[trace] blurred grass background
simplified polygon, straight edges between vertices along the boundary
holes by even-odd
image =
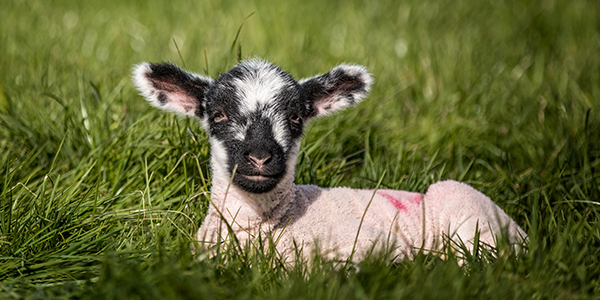
[[[307,1],[295,3],[267,0],[245,1],[68,1],[4,0],[0,4],[0,298],[104,298],[108,299],[225,298],[321,299],[430,298],[448,299],[481,298],[593,298],[600,293],[600,115],[600,2],[578,0],[428,1]],[[357,107],[309,125],[299,161],[297,183],[372,188],[384,173],[383,186],[424,192],[430,183],[450,178],[466,182],[490,196],[530,234],[529,252],[520,257],[499,250],[498,259],[472,258],[460,268],[455,261],[425,256],[397,264],[375,259],[362,263],[358,271],[347,273],[326,262],[291,267],[266,263],[264,253],[230,254],[200,261],[191,255],[192,236],[202,222],[210,189],[207,140],[195,121],[164,114],[149,107],[134,89],[129,76],[134,63],[171,61],[197,73],[215,76],[234,65],[239,52],[243,58],[260,56],[282,67],[297,79],[323,73],[342,61],[366,65],[377,80],[370,97]]]

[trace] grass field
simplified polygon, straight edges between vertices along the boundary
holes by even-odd
[[[0,299],[92,298],[97,299],[493,299],[600,299],[600,1],[521,0],[483,1],[454,0],[308,1],[293,4],[269,0],[243,1],[103,1],[3,0],[0,4]],[[263,56],[291,73],[296,79],[326,72],[340,61],[366,65],[377,80],[370,96],[360,106],[310,124],[300,154],[297,183],[373,189],[381,177],[383,187],[424,192],[429,184],[446,178],[466,182],[488,195],[524,228],[530,237],[526,254],[519,256],[500,250],[496,258],[469,256],[461,267],[453,257],[446,260],[421,254],[412,261],[393,263],[375,257],[350,270],[319,260],[312,264],[274,265],[268,252],[236,253],[229,251],[211,258],[198,259],[191,254],[192,236],[204,218],[210,190],[209,145],[196,122],[151,109],[135,90],[129,77],[133,63],[171,61],[201,74],[216,76],[235,64],[237,57]]]

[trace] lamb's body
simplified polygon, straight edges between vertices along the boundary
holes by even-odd
[[[254,60],[242,63],[215,80],[186,72],[170,64],[155,65],[141,64],[133,71],[137,87],[151,104],[171,112],[199,118],[208,134],[211,145],[211,166],[213,173],[211,203],[208,214],[198,234],[198,240],[209,245],[228,239],[229,225],[240,242],[252,241],[258,236],[272,236],[280,253],[289,258],[300,245],[303,255],[310,255],[317,242],[322,255],[333,258],[360,260],[370,249],[393,249],[396,258],[402,258],[419,249],[434,251],[439,249],[445,237],[470,247],[477,236],[481,242],[495,247],[497,235],[505,232],[511,242],[520,243],[526,236],[520,227],[486,196],[467,185],[452,181],[434,183],[425,194],[391,190],[360,190],[345,188],[322,188],[314,186],[296,186],[293,181],[302,132],[308,120],[357,103],[369,92],[372,79],[363,67],[341,65],[326,74],[297,82],[288,74],[268,63]]]
[[[315,241],[319,242],[320,255],[331,258],[349,258],[354,249],[353,259],[360,261],[369,250],[387,248],[396,259],[401,259],[421,250],[430,251],[439,250],[445,237],[471,248],[476,230],[480,232],[479,239],[482,244],[495,245],[497,235],[504,231],[517,243],[526,235],[517,224],[487,197],[468,185],[454,181],[443,181],[430,186],[426,194],[394,190],[363,190],[347,188],[322,188],[310,185],[292,186],[290,196],[284,197],[268,216],[257,214],[250,206],[244,193],[230,187],[226,202],[222,200],[224,194],[213,191],[213,203],[222,207],[221,212],[243,245],[248,239],[268,232],[278,239],[277,245],[278,251],[288,257],[293,256],[296,245],[302,245],[302,254],[310,255],[315,248]],[[228,239],[228,230],[216,208],[211,206],[207,218],[198,233],[198,240],[211,244]]]

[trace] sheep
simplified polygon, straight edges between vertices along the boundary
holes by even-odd
[[[198,119],[207,134],[211,149],[210,163],[212,174],[211,203],[206,217],[197,234],[198,241],[210,246],[227,239],[231,229],[240,243],[252,242],[259,236],[276,237],[276,250],[285,258],[291,258],[299,246],[304,254],[316,251],[327,258],[360,261],[371,251],[379,249],[392,249],[396,260],[412,257],[416,251],[423,250],[434,252],[440,250],[445,239],[464,245],[471,251],[476,242],[494,247],[500,234],[505,234],[510,242],[516,245],[523,243],[528,236],[506,213],[486,196],[468,185],[451,180],[433,183],[425,194],[387,189],[365,190],[342,187],[328,188],[294,184],[295,167],[304,130],[308,121],[357,104],[368,94],[373,80],[365,67],[341,63],[325,74],[297,81],[277,66],[260,59],[249,59],[241,62],[215,79],[188,72],[170,63],[153,64],[142,63],[134,67],[133,79],[142,96],[153,106],[180,115]]]

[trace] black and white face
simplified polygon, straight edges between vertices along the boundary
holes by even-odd
[[[272,190],[288,172],[287,167],[289,159],[295,160],[297,146],[300,141],[304,127],[304,121],[310,113],[310,108],[300,86],[292,77],[275,66],[257,61],[250,61],[235,67],[218,78],[207,92],[205,102],[205,115],[203,122],[211,140],[212,152],[222,154],[216,155],[217,165],[226,166],[227,174],[232,174],[235,168],[234,184],[247,192],[262,193]]]
[[[230,179],[233,174],[233,184],[246,192],[259,194],[271,191],[287,176],[292,176],[304,127],[308,120],[357,103],[365,96],[369,89],[372,79],[363,67],[348,65],[340,65],[328,73],[296,82],[290,75],[272,64],[258,60],[249,60],[239,64],[215,80],[184,71],[171,64],[139,64],[134,71],[134,80],[142,95],[154,106],[182,115],[199,118],[210,137],[213,175]]]

